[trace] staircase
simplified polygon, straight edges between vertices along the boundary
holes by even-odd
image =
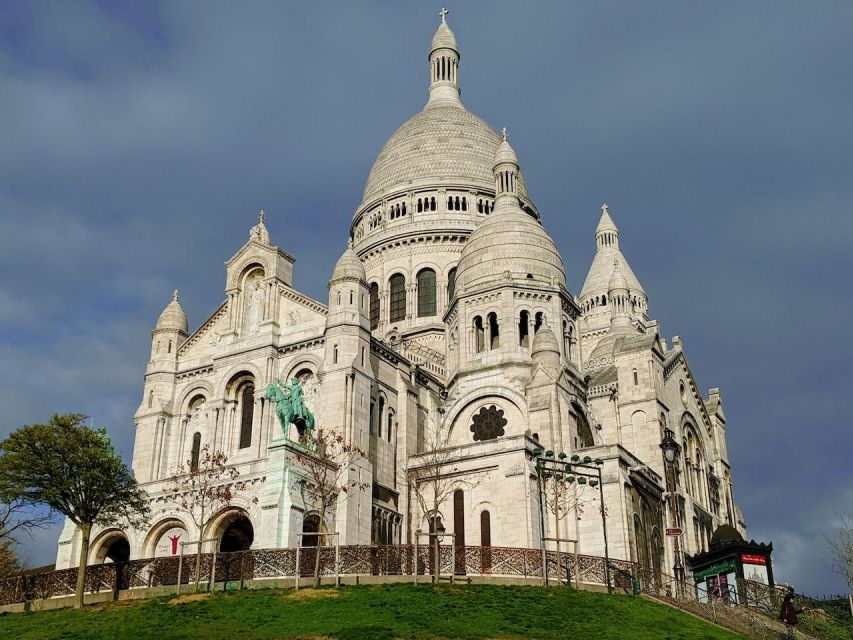
[[[740,602],[733,602],[734,598],[722,598],[718,595],[705,591],[702,586],[688,583],[679,583],[674,577],[663,574],[640,576],[640,591],[647,597],[657,602],[678,608],[719,626],[741,634],[754,640],[778,640],[786,637],[786,625],[776,617],[776,611],[768,607],[749,606]],[[805,625],[804,614],[794,636],[802,640],[836,640],[842,637],[846,639],[846,634],[843,627],[838,628],[843,635],[812,635],[812,629],[807,633],[802,630]]]

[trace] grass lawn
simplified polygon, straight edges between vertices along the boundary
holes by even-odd
[[[79,610],[70,609],[0,616],[0,638],[29,639],[116,639],[123,638],[169,640],[265,639],[330,637],[342,640],[364,640],[394,638],[520,638],[606,640],[742,640],[741,636],[724,631],[674,609],[639,598],[574,591],[568,588],[555,588],[473,585],[459,586],[403,585],[389,585],[291,590],[262,589],[242,592],[191,595],[98,605]]]

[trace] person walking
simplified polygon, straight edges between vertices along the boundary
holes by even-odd
[[[787,630],[786,634],[781,638],[784,640],[794,640],[795,636],[795,627],[798,622],[798,614],[803,612],[806,608],[797,608],[793,602],[794,592],[793,586],[789,588],[782,603],[779,615],[779,619],[785,623]]]

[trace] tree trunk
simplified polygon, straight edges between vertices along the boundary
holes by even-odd
[[[317,539],[317,543],[315,549],[314,579],[314,587],[319,589],[320,583],[320,564],[321,542],[322,537],[318,536]]]
[[[90,543],[91,529],[91,524],[84,524],[79,527],[82,535],[75,598],[75,608],[82,608],[84,604],[84,597],[86,573]]]
[[[195,572],[195,590],[197,593],[200,589],[200,579],[201,559],[202,549],[204,542],[204,531],[205,527],[203,524],[199,529],[200,531],[198,544],[196,546],[197,551],[196,555]],[[204,510],[202,510],[201,522],[204,522]]]

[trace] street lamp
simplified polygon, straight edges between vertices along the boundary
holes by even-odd
[[[667,488],[670,498],[670,506],[674,528],[680,529],[680,521],[675,483],[675,466],[681,447],[673,437],[673,431],[667,428],[664,432],[664,437],[660,445],[664,457]],[[684,569],[681,558],[679,535],[674,535],[673,549],[674,553],[674,560],[673,571],[679,586],[684,580]]]

